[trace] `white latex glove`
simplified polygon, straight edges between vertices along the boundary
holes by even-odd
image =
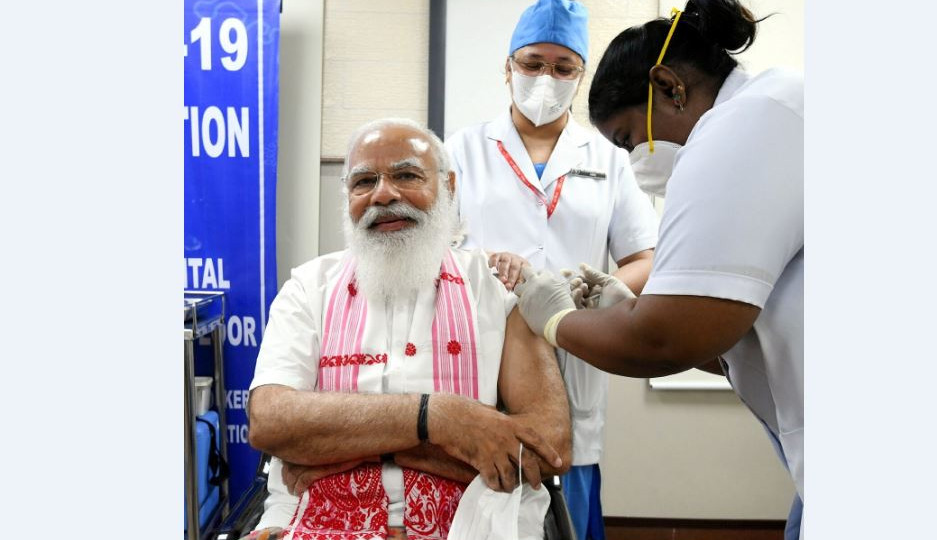
[[[632,291],[621,281],[613,276],[594,269],[583,262],[580,266],[583,274],[583,279],[588,288],[588,293],[584,299],[585,307],[594,308],[604,308],[614,305],[623,300],[636,297]]]
[[[529,267],[523,267],[522,272],[525,282],[515,287],[515,293],[519,296],[518,307],[523,317],[533,332],[544,337],[555,346],[555,335],[549,336],[544,333],[547,324],[555,316],[575,311],[576,307],[571,296],[570,288],[566,281],[555,277],[548,271],[535,272]],[[552,326],[554,334],[558,319]]]
[[[574,304],[577,309],[582,309],[586,307],[585,300],[589,292],[588,286],[584,282],[583,276],[575,273],[571,270],[563,269],[560,272],[563,277],[566,278]]]

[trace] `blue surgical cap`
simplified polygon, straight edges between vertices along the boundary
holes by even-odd
[[[511,38],[509,54],[513,54],[519,48],[536,43],[552,43],[564,46],[576,52],[585,62],[588,58],[588,12],[585,6],[577,2],[569,0],[538,0],[535,4],[529,7],[523,12]]]

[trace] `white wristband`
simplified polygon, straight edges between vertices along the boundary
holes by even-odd
[[[552,346],[557,347],[556,336],[558,325],[562,318],[571,312],[576,311],[576,309],[569,308],[558,312],[549,319],[545,325],[544,330],[544,337]]]

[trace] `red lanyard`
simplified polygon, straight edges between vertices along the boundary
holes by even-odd
[[[542,203],[546,204],[546,200],[535,186],[531,184],[504,147],[501,141],[497,141],[498,148],[505,159],[511,167],[520,181],[529,188]],[[566,174],[558,178],[551,202],[547,206],[547,218],[550,218],[559,201],[563,185],[565,181]]]

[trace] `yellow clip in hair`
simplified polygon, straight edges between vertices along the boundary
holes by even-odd
[[[681,15],[683,12],[676,8],[672,8],[671,12],[672,22],[659,56],[654,66],[660,65],[664,57],[669,44]],[[652,135],[651,118],[653,86],[649,80],[648,106],[647,115],[647,130],[649,150],[650,154],[654,152],[654,147]]]

